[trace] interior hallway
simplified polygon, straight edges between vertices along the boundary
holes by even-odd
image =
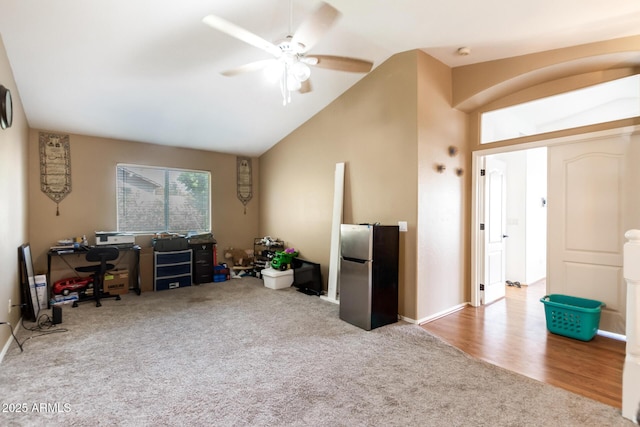
[[[539,299],[545,295],[546,283],[537,284],[520,288],[507,286],[505,298],[486,306],[477,307],[467,306],[461,310],[423,325],[424,329],[472,356],[540,381],[559,387],[618,408],[622,405],[622,373],[625,355],[625,342],[597,335],[591,342],[585,342],[552,334],[547,331],[544,306]]]

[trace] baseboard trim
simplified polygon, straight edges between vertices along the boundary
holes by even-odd
[[[326,295],[321,295],[320,298],[321,299],[325,301],[327,301],[335,304],[339,304],[339,300],[337,299],[332,298]]]
[[[414,324],[417,324],[417,321],[414,319],[410,318],[400,315],[398,315],[398,318],[399,320]]]
[[[526,285],[528,286],[532,286],[540,284],[546,281],[546,277],[542,277],[542,278],[535,280],[528,284]]]
[[[466,302],[457,305],[453,307],[430,316],[428,316],[418,320],[403,316],[399,314],[399,319],[405,321],[409,323],[420,325],[430,322],[445,316],[460,310],[470,304]]]
[[[452,307],[446,310],[439,312],[427,317],[420,319],[418,323],[420,325],[434,321],[441,318],[458,311],[461,310],[471,303],[465,302]]]
[[[4,345],[1,352],[0,353],[0,364],[1,364],[4,358],[4,357],[8,350],[11,344],[14,339],[13,335],[10,332],[8,339]],[[18,323],[14,328],[14,334],[18,328],[21,326],[22,322],[22,318],[21,316],[18,322]]]

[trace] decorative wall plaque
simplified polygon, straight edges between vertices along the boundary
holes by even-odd
[[[246,205],[252,198],[252,167],[251,158],[245,157],[237,157],[237,196],[244,206],[244,212],[246,215]]]
[[[41,192],[43,192],[56,203],[56,215],[59,216],[59,202],[67,196],[71,191],[70,143],[69,142],[69,135],[63,135],[51,133],[39,133],[40,170]]]

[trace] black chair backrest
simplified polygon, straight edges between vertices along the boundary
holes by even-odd
[[[86,255],[86,260],[92,262],[105,262],[111,260],[117,259],[119,255],[119,250],[117,247],[109,246],[99,246],[91,248]]]

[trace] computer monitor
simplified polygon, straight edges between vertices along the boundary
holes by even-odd
[[[323,292],[323,283],[322,281],[320,264],[297,258],[292,259],[292,266],[294,273],[294,279],[293,286],[297,288],[299,291],[309,295],[313,295],[320,296]]]

